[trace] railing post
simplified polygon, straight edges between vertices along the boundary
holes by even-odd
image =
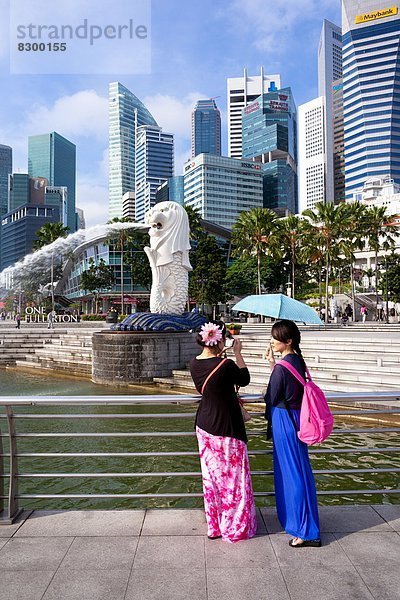
[[[3,523],[13,523],[23,510],[18,508],[18,502],[17,498],[18,492],[18,472],[17,449],[15,430],[15,422],[11,405],[6,405],[5,409],[7,417],[7,421],[9,438],[10,457],[9,462],[9,481],[8,504],[8,513],[5,519],[2,520]]]

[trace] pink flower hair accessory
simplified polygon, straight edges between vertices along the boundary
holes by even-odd
[[[201,326],[200,333],[202,340],[206,346],[212,346],[216,345],[222,338],[222,330],[216,324],[212,323],[207,323]]]

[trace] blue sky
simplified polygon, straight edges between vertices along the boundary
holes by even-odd
[[[340,25],[340,0],[152,0],[152,29],[151,34],[152,62],[151,73],[147,75],[119,75],[117,63],[114,72],[106,75],[10,75],[8,41],[7,41],[9,0],[0,0],[0,142],[14,147],[14,171],[27,172],[27,136],[55,130],[77,144],[78,179],[77,205],[84,209],[88,225],[105,222],[108,210],[107,151],[108,142],[107,99],[109,81],[119,80],[145,103],[164,130],[175,134],[176,173],[180,175],[183,162],[190,156],[191,112],[196,99],[219,96],[216,101],[222,113],[223,131],[223,151],[226,152],[226,77],[241,76],[245,65],[249,74],[258,74],[261,64],[267,73],[281,73],[283,87],[291,85],[297,105],[317,97],[317,52],[322,20],[326,18]]]

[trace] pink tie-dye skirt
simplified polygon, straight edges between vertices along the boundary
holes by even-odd
[[[257,526],[256,514],[246,442],[231,437],[213,436],[196,426],[196,434],[199,447],[202,475],[205,511],[208,528],[208,536],[213,537],[221,536],[224,541],[235,542],[251,538],[256,534]]]

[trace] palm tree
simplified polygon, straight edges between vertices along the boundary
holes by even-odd
[[[245,257],[257,256],[257,266],[258,294],[261,294],[261,275],[260,271],[261,261],[261,256],[267,254],[276,259],[279,255],[279,228],[280,230],[279,218],[275,212],[267,208],[255,208],[247,212],[241,212],[232,229],[232,243],[234,247],[233,256]]]
[[[346,222],[347,226],[343,231],[344,251],[344,255],[350,265],[351,296],[354,319],[356,314],[355,307],[354,276],[354,272],[355,252],[363,249],[365,244],[363,223],[365,218],[366,207],[359,202],[355,202],[344,205],[347,218]]]
[[[289,260],[291,267],[291,274],[292,296],[295,299],[295,267],[299,260],[302,245],[305,238],[306,230],[305,223],[303,219],[297,216],[290,215],[280,221],[281,226],[280,236],[283,252],[289,256]]]
[[[66,237],[69,231],[69,227],[64,227],[61,222],[47,222],[38,229],[35,234],[37,239],[35,241],[33,245],[33,250],[36,251],[62,237]]]
[[[126,243],[130,240],[129,227],[124,229],[120,229],[118,233],[113,232],[112,235],[110,232],[110,238],[117,239],[120,247],[121,257],[120,273],[121,281],[121,315],[123,315],[125,306],[124,305],[124,252]],[[108,221],[107,224],[120,223],[131,223],[131,219],[125,217],[121,218],[115,217]],[[132,222],[133,227],[135,225]]]
[[[386,214],[386,207],[381,207],[373,206],[367,208],[365,212],[365,219],[363,225],[365,239],[370,250],[374,251],[375,257],[375,277],[376,299],[376,304],[378,304],[378,253],[381,249],[387,251],[394,248],[396,239],[400,234],[396,225],[393,224],[393,217]]]
[[[196,241],[207,235],[204,228],[202,224],[202,220],[200,212],[196,209],[191,206],[184,206],[186,212],[188,216],[189,221],[190,239]]]
[[[325,323],[328,323],[328,301],[329,295],[328,290],[330,273],[332,265],[345,253],[346,246],[342,238],[342,232],[346,230],[349,220],[345,204],[334,205],[333,203],[327,203],[317,202],[314,210],[308,209],[303,212],[303,216],[307,217],[313,228],[314,238],[314,244],[322,250],[324,256],[325,276]]]

